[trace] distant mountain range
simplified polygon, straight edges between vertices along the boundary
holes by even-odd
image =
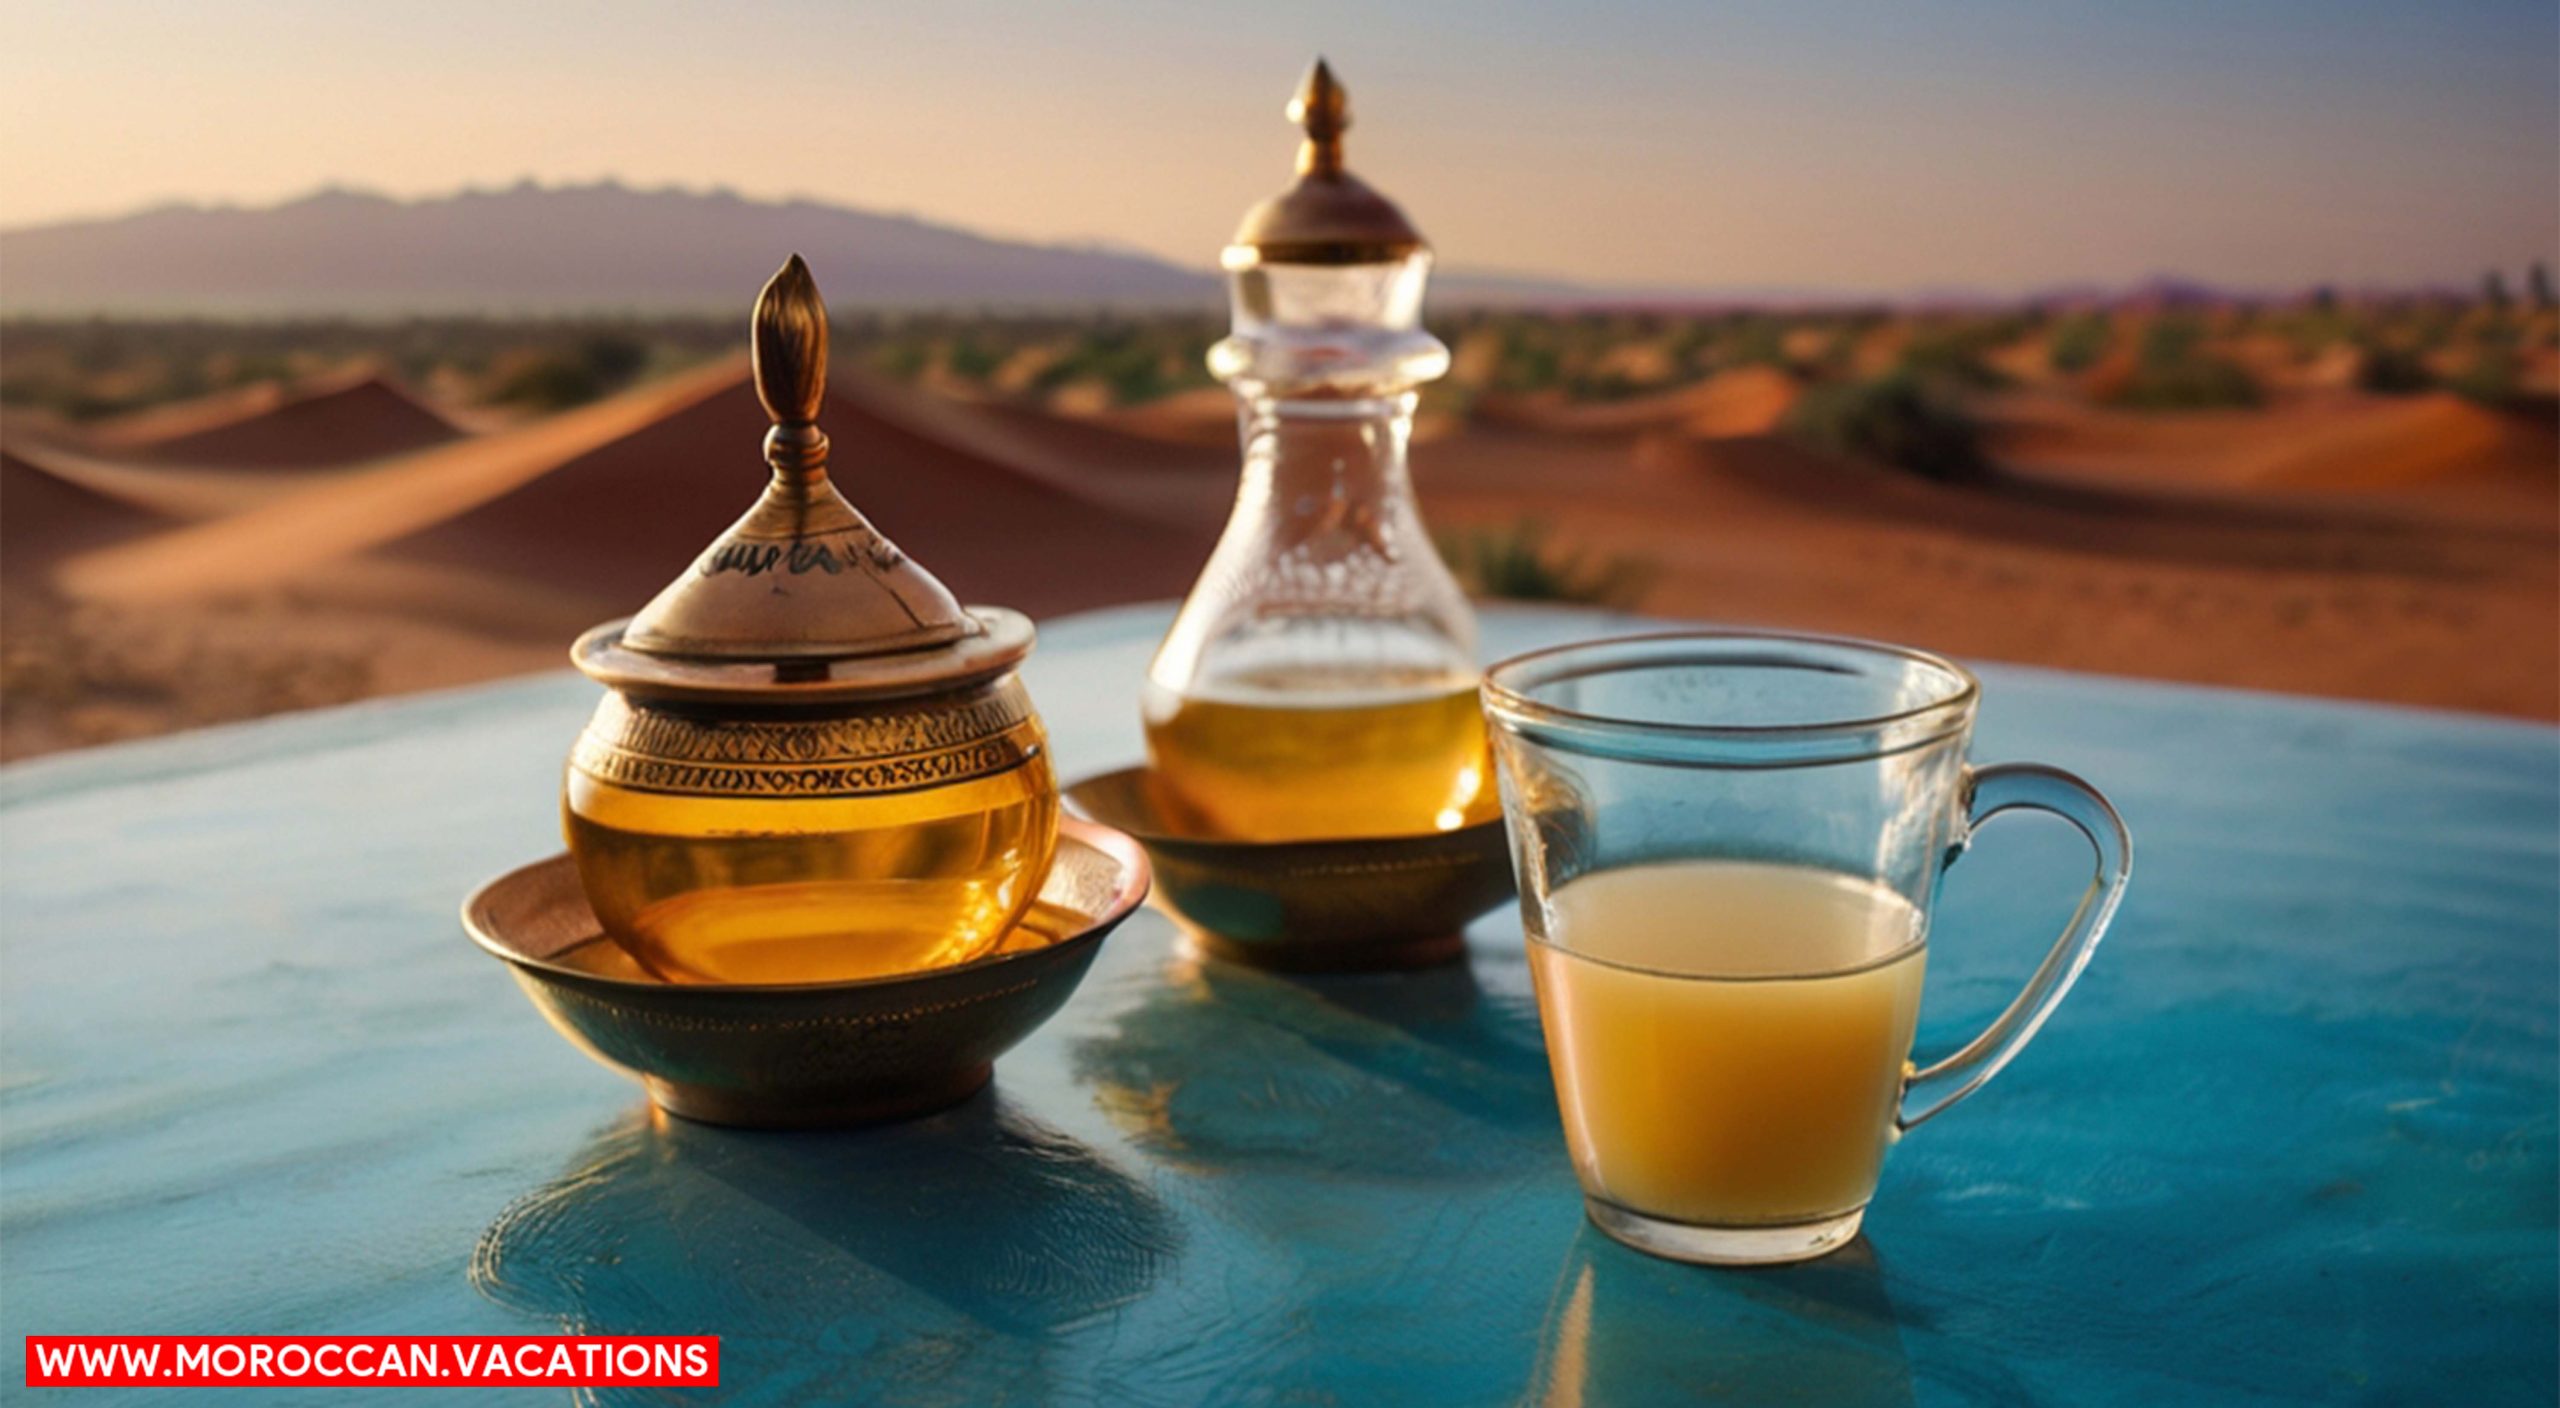
[[[519,185],[408,201],[337,187],[270,207],[170,205],[123,216],[0,230],[0,311],[22,314],[392,315],[396,314],[735,311],[788,252],[802,252],[819,271],[830,300],[845,308],[1032,310],[1218,308],[1221,284],[1215,273],[1124,250],[999,240],[936,222],[805,200],[759,201],[720,191],[641,190],[610,182],[572,186]],[[1434,302],[1443,306],[1797,306],[1877,301],[1825,289],[1618,287],[1459,269],[1435,277]],[[2054,291],[2063,304],[2147,295],[2168,302],[2211,302],[2230,295],[2205,284],[2163,277],[2112,294],[2094,285]],[[2017,299],[1953,289],[1924,291],[1891,301],[1934,305],[2014,303]]]
[[[387,315],[397,313],[734,312],[788,252],[801,252],[820,272],[829,298],[841,307],[1040,309],[1220,307],[1217,275],[1126,250],[999,240],[931,221],[803,200],[766,202],[726,193],[639,189],[611,183],[553,187],[532,184],[407,201],[336,187],[271,207],[170,205],[119,217],[38,225],[0,232],[0,301],[11,314]],[[1595,290],[1550,279],[1458,275],[1444,289],[1463,302],[1589,301]]]
[[[1131,252],[1007,242],[928,222],[806,201],[763,202],[723,192],[644,191],[609,183],[567,187],[519,186],[410,201],[336,188],[267,208],[168,206],[116,218],[59,223],[0,232],[0,292],[10,312],[305,314],[736,310],[789,252],[801,252],[819,270],[830,299],[849,307],[1170,305],[1207,304],[1216,294],[1211,276]]]

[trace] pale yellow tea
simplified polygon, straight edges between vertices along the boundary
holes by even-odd
[[[1056,793],[1036,720],[1016,727],[1026,760],[1004,772],[941,786],[857,796],[773,798],[684,796],[641,790],[571,770],[565,801],[567,835],[605,929],[655,973],[674,981],[749,983],[841,981],[903,973],[960,962],[992,952],[1033,903],[1056,844]]]
[[[1683,861],[1610,870],[1578,877],[1552,892],[1545,932],[1531,946],[1541,1009],[1569,1144],[1585,1186],[1607,1202],[1663,1220],[1727,1227],[1797,1224],[1864,1206],[1875,1186],[1917,1018],[1925,958],[1923,917],[1905,898],[1863,879],[1807,867],[1744,861]]]
[[[1414,834],[1451,830],[1491,818],[1498,810],[1487,738],[1474,682],[1439,675],[1398,679],[1291,675],[1284,682],[1227,681],[1213,694],[1177,694],[1150,683],[1143,708],[1150,763],[1162,799],[1200,831],[1243,840],[1272,841]]]

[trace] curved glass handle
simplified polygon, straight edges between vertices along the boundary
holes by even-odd
[[[1971,771],[1968,778],[1970,809],[1966,845],[1972,830],[2005,811],[2024,809],[2043,811],[2070,821],[2090,842],[2096,859],[2093,875],[2070,922],[2020,993],[1990,1025],[1961,1049],[1906,1076],[1897,1129],[1905,1132],[1941,1113],[1983,1085],[2027,1045],[2085,968],[2116,910],[2131,871],[2131,841],[2122,818],[2098,791],[2072,774],[2038,764],[2001,764]],[[1910,1107],[1913,1095],[1928,1095],[1933,1088],[1940,1091],[1913,1112]]]

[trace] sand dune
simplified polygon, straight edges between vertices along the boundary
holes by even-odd
[[[1220,390],[1227,403],[1223,441],[1213,448],[1155,439],[1126,431],[1112,422],[1047,414],[998,401],[960,401],[858,373],[839,373],[831,380],[831,405],[855,408],[880,423],[1030,477],[1054,489],[1187,532],[1217,528],[1234,498],[1236,459],[1233,398]]]
[[[17,585],[39,581],[66,558],[159,531],[169,525],[165,516],[57,474],[16,448],[0,447],[0,576]]]
[[[7,445],[24,460],[60,479],[173,520],[226,518],[302,492],[323,472],[345,471],[457,440],[465,432],[376,373],[362,370],[293,384],[268,383],[147,410],[90,427],[11,424]]]
[[[1793,375],[1771,366],[1737,368],[1711,377],[1690,390],[1690,410],[1681,427],[1692,436],[1709,439],[1765,435],[1776,431],[1801,394],[1801,384]]]
[[[79,557],[60,572],[62,587],[79,598],[137,601],[260,591],[303,581],[315,570],[363,554],[462,568],[616,611],[637,608],[754,498],[764,473],[756,451],[767,422],[738,363],[717,365],[531,426],[404,456],[246,513]],[[1042,614],[1181,590],[1213,541],[1218,518],[1197,513],[1186,523],[1122,510],[1099,470],[1054,456],[1038,471],[1022,469],[933,432],[937,421],[877,385],[853,379],[825,411],[839,482],[882,528],[969,599],[1003,602]],[[1078,559],[1111,564],[1108,572],[1059,570]],[[1096,485],[1080,493],[1066,483],[1083,471]]]
[[[2394,398],[2340,392],[2292,399],[2265,410],[2163,414],[2110,411],[2058,396],[2022,394],[2000,399],[1987,412],[1993,452],[2013,471],[2031,478],[2150,494],[2166,492],[2284,502],[2379,505],[2395,515],[2549,531],[2560,445],[2546,420],[2482,407],[2445,392]]]
[[[443,416],[374,370],[360,369],[290,385],[270,383],[135,413],[93,428],[85,438],[91,446],[124,461],[227,468],[322,469],[397,455],[456,439],[463,433]]]
[[[270,588],[290,581],[304,570],[370,550],[449,521],[578,455],[633,433],[742,382],[743,364],[728,363],[684,374],[608,401],[511,431],[424,450],[328,480],[254,510],[81,557],[65,564],[59,582],[72,595],[103,600],[171,599]]]
[[[1043,615],[1182,591],[1215,541],[1214,518],[1184,527],[1122,511],[1101,494],[1086,495],[877,413],[872,395],[832,395],[824,412],[837,482],[874,523],[968,601],[996,602]],[[593,449],[443,522],[389,544],[389,550],[420,559],[459,563],[555,586],[575,585],[632,610],[673,576],[760,490],[764,469],[754,450],[768,422],[742,377],[721,391],[628,437]]]
[[[315,481],[310,471],[299,469],[263,470],[141,463],[73,450],[58,442],[16,436],[5,442],[21,459],[60,480],[137,507],[152,516],[181,521],[198,521],[231,516],[309,489]]]

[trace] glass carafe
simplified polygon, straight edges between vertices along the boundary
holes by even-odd
[[[1455,828],[1490,817],[1497,807],[1479,704],[1473,613],[1423,527],[1406,463],[1418,386],[1447,370],[1448,350],[1419,325],[1430,254],[1419,246],[1367,261],[1303,263],[1231,255],[1234,333],[1211,351],[1210,366],[1239,396],[1243,465],[1238,498],[1222,537],[1152,663],[1144,695],[1145,731],[1159,803],[1205,833],[1265,841],[1405,834]]]

